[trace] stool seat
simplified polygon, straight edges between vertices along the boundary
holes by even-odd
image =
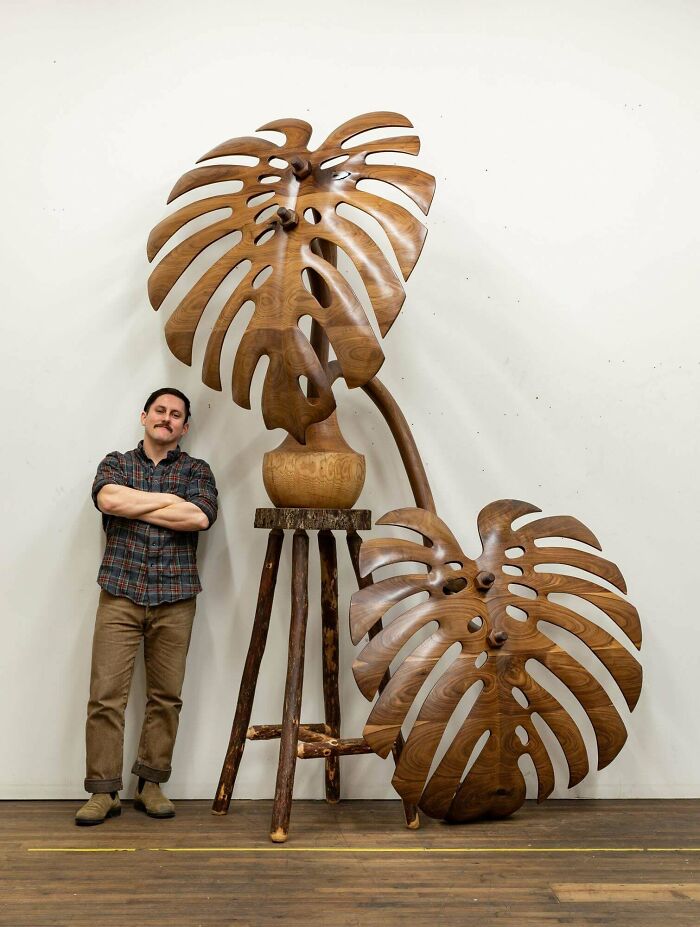
[[[289,530],[331,530],[354,531],[371,529],[371,511],[356,509],[331,509],[285,508],[256,508],[254,525],[256,528],[273,529],[277,528]]]

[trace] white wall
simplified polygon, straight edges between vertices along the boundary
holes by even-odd
[[[260,377],[252,413],[200,384],[201,338],[192,370],[169,355],[162,333],[165,318],[147,305],[145,242],[150,228],[166,214],[165,199],[173,182],[213,145],[282,115],[311,120],[316,143],[345,118],[376,108],[406,112],[424,141],[418,164],[439,178],[425,250],[407,289],[407,302],[385,345],[383,377],[405,409],[425,458],[439,511],[472,550],[476,512],[490,500],[507,496],[532,501],[550,513],[574,513],[598,533],[607,556],[621,565],[644,623],[645,687],[621,757],[575,790],[578,796],[698,796],[696,558],[699,245],[698,145],[700,8],[690,1],[468,2],[321,4],[201,2],[7,2],[3,3],[2,324],[4,514],[0,702],[3,706],[0,797],[76,797],[83,794],[83,728],[102,530],[88,494],[95,466],[105,451],[135,446],[143,397],[162,383],[177,384],[194,399],[194,421],[186,449],[211,461],[221,489],[220,521],[200,546],[203,581],[170,791],[175,797],[209,798],[219,776],[253,611],[266,533],[252,529],[253,508],[266,504],[259,459],[282,435],[266,433],[259,412]],[[349,441],[367,455],[369,478],[360,503],[376,515],[412,500],[385,426],[361,393],[340,391],[340,412]],[[253,721],[279,719],[285,669],[289,564],[284,567]],[[343,761],[345,796],[390,797],[390,763],[365,756]],[[272,795],[277,747],[253,743],[245,755],[236,794],[242,798]],[[353,649],[344,626],[342,692],[345,736],[358,736],[368,709],[349,672]],[[319,621],[315,612],[310,622],[304,718],[320,720]],[[125,769],[132,763],[144,683],[139,671],[128,712]],[[297,796],[321,796],[321,765],[301,763],[297,775]],[[344,558],[341,574],[344,611],[353,581]]]

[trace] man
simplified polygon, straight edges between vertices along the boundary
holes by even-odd
[[[100,462],[92,489],[93,502],[102,513],[107,544],[98,577],[101,590],[94,631],[90,691],[86,729],[86,790],[93,795],[76,814],[77,825],[95,825],[121,813],[118,792],[122,787],[124,716],[136,653],[143,638],[147,680],[147,701],[138,753],[132,772],[139,777],[134,806],[157,818],[174,817],[174,805],[162,794],[159,784],[170,778],[172,754],[182,702],[181,693],[197,595],[201,591],[196,562],[198,532],[209,528],[217,516],[217,490],[209,465],[180,451],[179,442],[189,429],[190,401],[178,389],[162,388],[149,395],[140,418],[145,436],[136,449],[126,453],[112,452]]]

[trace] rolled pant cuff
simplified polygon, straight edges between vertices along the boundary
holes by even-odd
[[[132,773],[146,780],[158,783],[165,782],[170,778],[171,773],[171,769],[157,769],[144,764],[137,759],[132,768]]]
[[[122,778],[115,778],[107,780],[101,779],[90,779],[86,778],[84,781],[84,787],[87,792],[92,793],[109,793],[121,790],[123,787]]]

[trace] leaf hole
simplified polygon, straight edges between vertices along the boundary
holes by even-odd
[[[502,571],[509,575],[521,576],[525,574],[523,568],[514,565],[506,564],[502,566]]]
[[[528,613],[525,611],[515,606],[511,605],[506,605],[506,613],[512,618],[518,621],[524,622],[528,620]]]
[[[266,201],[275,196],[275,190],[271,190],[261,193],[257,194],[251,197],[246,201],[246,206],[253,207],[262,203]]]
[[[272,167],[283,169],[289,167],[288,162],[280,158],[276,157],[272,157],[268,159],[268,164]]]
[[[264,231],[254,239],[255,246],[260,246],[270,239],[275,233],[276,229],[274,228],[269,228]]]
[[[311,224],[317,224],[318,220],[318,215],[316,210],[310,207],[303,211],[303,216],[306,221]]]
[[[260,287],[270,276],[273,270],[272,266],[268,265],[261,270],[255,277],[252,283],[252,287],[256,289]]]
[[[336,215],[341,219],[345,220],[365,232],[379,248],[391,268],[397,276],[398,280],[402,280],[403,276],[398,263],[398,258],[390,239],[385,229],[374,216],[359,207],[348,202],[352,197],[348,195],[347,200],[341,198],[335,208]],[[364,279],[365,270],[361,265],[359,270]],[[364,264],[367,258],[362,258],[360,263]]]
[[[325,160],[320,165],[320,169],[327,169],[340,164],[344,162],[350,157],[346,154]]]
[[[475,660],[474,664],[477,669],[481,668],[486,662],[488,658],[488,652],[484,651],[479,654]]]
[[[361,192],[366,192],[380,197],[395,203],[404,208],[418,219],[420,220],[422,211],[413,198],[398,186],[390,181],[367,178],[361,178],[356,184],[356,189]]]
[[[530,754],[526,749],[518,756],[517,765],[524,778],[526,786],[526,799],[537,799],[538,795],[538,779],[537,770]]]
[[[262,223],[273,217],[276,213],[278,207],[275,203],[265,208],[255,215],[255,222],[258,224]]]
[[[362,147],[376,141],[382,140],[389,135],[393,136],[392,141],[403,139],[404,133],[411,127],[384,125],[371,128],[361,129],[344,140],[341,145],[341,150],[350,147]],[[400,134],[396,136],[393,134],[398,130]]]
[[[269,184],[274,183],[282,179],[280,175],[274,174],[267,174],[258,176],[258,180],[260,183]]]
[[[596,564],[600,562],[598,558],[591,555],[587,562],[590,566],[589,570],[550,560],[544,561],[533,566],[534,572],[540,574],[553,574],[566,576],[576,579],[582,579],[596,584],[617,594],[623,591],[624,581],[622,577],[618,578],[611,573],[608,578],[599,575],[596,571]]]
[[[463,564],[461,562],[457,561],[451,561],[446,564],[446,566],[454,570],[460,570],[463,568]]]
[[[220,207],[222,208],[207,211],[198,216],[194,217],[177,229],[161,247],[155,256],[160,260],[177,246],[196,233],[216,224],[225,222],[232,217],[233,211],[231,207]],[[224,234],[236,234],[233,232],[224,232]],[[204,252],[200,252],[198,257]]]
[[[441,650],[443,651],[428,673],[423,679],[422,685],[416,694],[403,722],[401,728],[404,738],[408,738],[418,717],[425,707],[425,703],[435,686],[458,664],[466,663],[460,644],[456,641],[447,647],[443,644],[438,644],[438,651],[433,650],[435,639],[432,634],[421,643],[417,643],[425,635],[419,634],[414,634],[409,642],[409,650],[402,649],[403,655],[402,664],[407,660],[415,660],[418,665],[422,663],[429,651],[435,655]],[[431,626],[437,631],[437,622],[430,622]],[[392,663],[392,676],[397,658]]]
[[[599,552],[599,548],[576,539],[564,537],[560,535],[558,536],[541,537],[534,540],[535,547],[556,547],[571,548],[588,553],[595,552],[594,556]]]
[[[550,726],[538,712],[532,711],[530,719],[533,726],[551,760],[555,778],[555,785],[565,791],[569,786],[570,772],[567,758],[567,752]],[[587,715],[582,711],[581,716],[591,729],[589,735],[584,737],[588,762],[590,765],[591,758],[596,754],[595,738]],[[568,709],[576,724],[578,719],[574,712]],[[586,729],[579,722],[578,726],[583,734]],[[590,735],[592,743],[588,743]],[[580,706],[576,703],[580,711]]]
[[[478,631],[482,628],[484,623],[481,616],[475,616],[467,623],[467,628],[470,633],[474,633]]]
[[[476,742],[465,768],[465,772],[462,779],[462,783],[465,781],[470,771],[475,764],[486,745],[491,735],[491,730],[485,730]]]
[[[515,733],[518,737],[523,745],[526,745],[529,741],[529,736],[526,730],[522,725],[518,725],[515,729]]]
[[[517,687],[513,687],[511,691],[514,699],[522,708],[529,708],[529,702],[525,694],[521,689]]]
[[[176,308],[198,282],[209,267],[229,253],[232,255],[230,262],[233,266],[213,293],[207,305],[209,309],[217,303],[217,297],[226,290],[225,282],[230,279],[230,275],[240,264],[236,259],[236,248],[242,239],[242,233],[237,230],[223,235],[203,249],[195,258],[179,279],[175,282],[160,308],[161,313],[169,314],[171,310]],[[201,332],[206,326],[200,324],[196,328]],[[219,310],[223,303],[219,303]]]
[[[446,724],[441,738],[432,760],[429,774],[425,782],[430,779],[447,753],[453,745],[457,736],[477,701],[484,687],[484,680],[478,679],[469,687],[454,708],[448,722]]]
[[[313,321],[312,317],[308,314],[304,314],[297,320],[297,324],[299,328],[308,340],[310,339],[311,329]]]
[[[590,768],[596,769],[598,760],[597,753],[597,744],[594,728],[583,704],[570,688],[541,662],[537,658],[531,657],[525,661],[525,672],[540,686],[556,699],[578,728],[585,742]],[[556,771],[562,768],[564,757],[564,749],[547,723],[536,711],[532,711],[530,717],[552,760]]]
[[[308,378],[302,375],[298,377],[298,382],[300,390],[306,395],[308,387]]]
[[[224,372],[232,369],[240,341],[255,310],[255,303],[246,299],[227,327],[216,369],[221,387],[228,377]],[[246,277],[251,265],[247,260],[232,270],[215,296],[203,319],[202,331],[195,343],[194,357],[199,355],[198,346],[204,347],[209,339],[212,326],[206,323],[211,319],[216,319],[224,305]],[[252,395],[251,402],[256,402],[256,396]],[[209,315],[210,311],[217,314],[213,317]],[[267,356],[262,359],[267,362]]]
[[[515,583],[510,583],[508,586],[508,590],[514,595],[530,599],[537,599],[537,591],[531,587]]]
[[[411,167],[415,168],[415,159],[417,152],[394,150],[394,145],[388,144],[385,149],[381,151],[371,152],[366,155],[364,163],[369,166],[376,165],[390,165]]]
[[[231,155],[221,154],[214,158],[206,158],[207,164],[215,165],[223,162],[227,165],[253,167],[260,164],[260,158],[256,156],[240,154]],[[224,158],[226,158],[225,162],[220,161]]]
[[[463,577],[457,577],[450,579],[442,588],[443,595],[452,595],[463,591],[468,586],[467,580]]]
[[[526,550],[522,547],[512,547],[505,550],[505,555],[511,559],[515,559],[523,556]]]
[[[378,344],[382,339],[377,321],[372,308],[372,305],[362,273],[358,268],[348,253],[341,246],[337,246],[337,268],[355,295],[365,312],[367,320],[372,328]]]

